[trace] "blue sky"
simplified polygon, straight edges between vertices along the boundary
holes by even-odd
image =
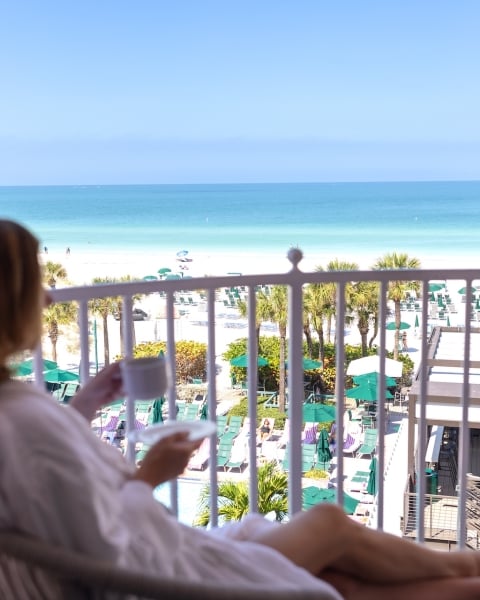
[[[400,2],[297,0],[152,0],[126,1],[4,0],[0,5],[0,185],[65,184],[413,180],[480,179],[480,3],[475,0],[405,0]]]

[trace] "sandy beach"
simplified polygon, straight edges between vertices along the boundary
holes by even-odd
[[[42,262],[50,261],[61,264],[66,268],[69,282],[75,285],[90,284],[94,278],[119,278],[126,275],[140,279],[148,275],[157,275],[159,268],[170,268],[171,272],[198,277],[217,275],[221,276],[229,273],[254,274],[281,273],[290,271],[291,265],[287,257],[288,247],[283,254],[251,252],[247,249],[241,252],[193,252],[188,255],[188,261],[182,263],[173,253],[160,253],[140,251],[116,252],[76,252],[72,249],[71,253],[50,251],[46,254],[42,253],[41,258]],[[369,270],[379,257],[371,255],[334,255],[326,253],[311,255],[305,252],[299,267],[304,272],[315,271],[319,264],[325,268],[330,261],[336,259],[349,262],[356,261],[361,270]],[[432,269],[456,268],[460,265],[464,268],[478,268],[478,262],[475,256],[471,255],[461,257],[436,255],[423,257],[417,256],[421,262],[421,268]]]

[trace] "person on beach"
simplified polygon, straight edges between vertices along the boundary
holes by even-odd
[[[208,531],[183,525],[153,496],[154,487],[181,474],[201,440],[191,443],[184,432],[171,435],[152,446],[139,467],[129,464],[120,452],[94,435],[89,424],[98,409],[119,396],[122,385],[119,363],[112,364],[83,386],[67,406],[62,406],[39,387],[12,379],[9,366],[15,354],[35,348],[40,341],[46,292],[42,289],[37,240],[21,225],[0,219],[0,478],[1,484],[0,529],[14,530],[113,564],[148,573],[191,581],[217,582],[237,587],[319,590],[319,597],[335,600],[405,600],[472,600],[480,597],[480,553],[472,551],[439,552],[395,536],[364,527],[348,518],[339,506],[324,503],[294,515],[287,524],[272,523],[258,515],[250,515],[242,521]]]

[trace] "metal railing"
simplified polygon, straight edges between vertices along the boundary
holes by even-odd
[[[86,382],[90,376],[89,323],[88,301],[94,298],[122,296],[123,302],[122,320],[126,356],[132,355],[132,319],[133,295],[160,293],[166,298],[167,351],[170,361],[175,362],[175,338],[174,315],[176,294],[199,290],[204,294],[206,307],[205,316],[207,331],[207,377],[209,418],[215,419],[217,403],[216,368],[216,297],[218,289],[242,286],[247,296],[248,379],[247,384],[248,406],[250,421],[250,439],[256,439],[257,394],[256,293],[258,286],[288,286],[288,386],[290,439],[289,449],[289,512],[293,514],[302,509],[301,430],[303,425],[302,408],[304,397],[304,382],[302,362],[302,351],[304,317],[303,290],[307,284],[336,283],[335,332],[337,378],[335,394],[337,417],[336,439],[342,440],[344,433],[343,416],[345,408],[345,324],[348,311],[345,296],[346,286],[352,282],[379,281],[379,323],[385,323],[389,314],[387,295],[389,282],[399,280],[399,271],[303,272],[298,268],[302,255],[299,249],[291,249],[288,255],[291,265],[290,271],[282,274],[246,275],[231,275],[173,280],[144,281],[55,289],[50,290],[54,302],[76,301],[79,307],[80,365],[81,382]],[[461,401],[463,414],[460,423],[458,520],[459,542],[465,546],[465,524],[467,445],[469,393],[468,373],[470,350],[470,325],[471,283],[480,276],[477,270],[448,270],[401,270],[401,280],[420,282],[420,296],[425,299],[429,296],[428,283],[432,280],[462,280],[467,288],[465,310],[464,376]],[[385,403],[385,364],[380,361],[377,426],[379,443],[377,451],[378,479],[376,501],[376,526],[382,530],[384,511],[389,509],[384,504],[384,488],[385,454],[383,442],[386,430]],[[418,375],[421,382],[418,447],[426,447],[426,419],[424,399],[427,395],[428,366],[423,360]],[[249,462],[251,468],[249,486],[251,510],[256,511],[257,497],[256,447],[250,443]],[[422,356],[427,356],[429,318],[427,301],[421,305],[421,322],[419,334]],[[217,472],[213,467],[210,472],[212,524],[217,524],[216,506]],[[341,505],[343,497],[344,465],[338,456],[336,498]],[[423,541],[426,524],[424,511],[416,510],[417,540]],[[378,340],[378,354],[385,357],[386,347],[386,327],[379,327]],[[40,348],[35,357],[35,378],[43,386],[41,352]],[[134,402],[127,400],[127,430],[133,428],[135,417]],[[175,415],[176,388],[172,386],[168,394],[169,415]],[[422,506],[426,491],[424,478],[420,479],[416,495],[418,506]],[[132,461],[134,457],[134,446],[127,444],[126,454]],[[176,507],[176,496],[173,490],[172,503]],[[416,471],[421,472],[424,466],[419,464]],[[213,453],[211,464],[217,464]]]

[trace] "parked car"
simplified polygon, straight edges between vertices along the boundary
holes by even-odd
[[[148,314],[143,310],[139,308],[134,308],[132,311],[132,317],[133,321],[143,321],[148,319]],[[120,320],[121,316],[117,311],[114,315],[115,320]]]

